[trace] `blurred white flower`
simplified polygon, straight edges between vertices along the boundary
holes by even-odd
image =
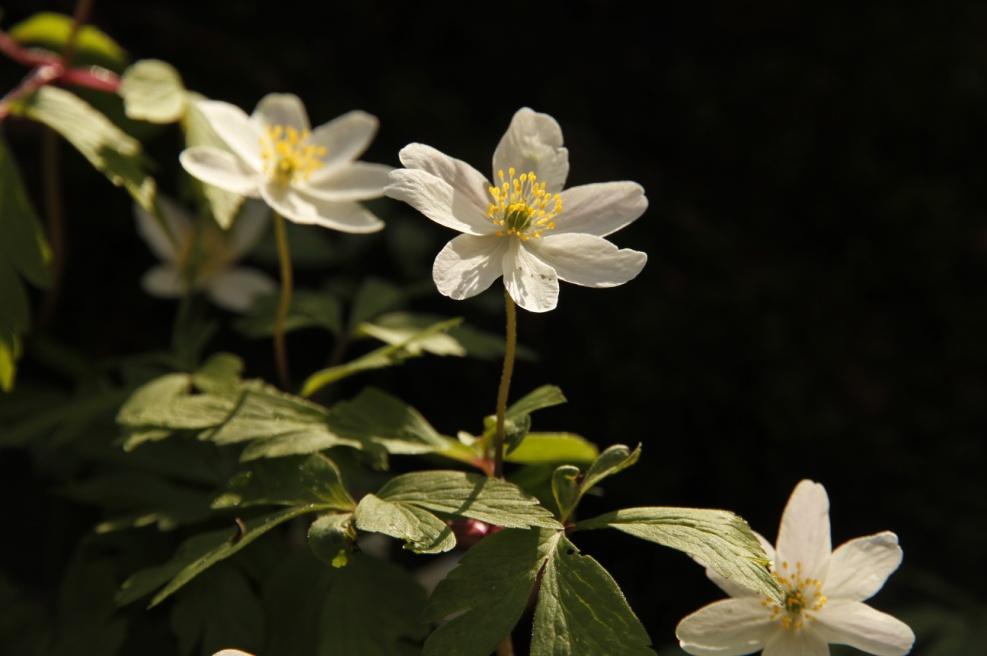
[[[532,312],[544,312],[556,308],[560,280],[590,287],[614,287],[635,278],[648,260],[645,253],[619,248],[604,238],[635,220],[648,208],[643,188],[634,182],[613,182],[584,185],[563,190],[569,167],[560,127],[552,117],[523,107],[516,113],[493,155],[493,184],[470,165],[423,144],[409,144],[398,155],[405,168],[392,171],[386,195],[408,203],[435,222],[463,233],[449,242],[439,253],[433,265],[433,278],[441,294],[460,300],[481,293],[502,275],[506,289],[517,304]]]
[[[833,551],[831,547],[828,497],[822,485],[804,479],[796,486],[782,516],[776,551],[766,540],[758,536],[773,565],[774,575],[786,593],[784,605],[780,606],[707,570],[707,575],[732,598],[711,604],[684,618],[677,627],[676,634],[684,651],[696,655],[738,656],[763,650],[764,656],[828,656],[830,643],[848,645],[877,656],[899,656],[910,652],[915,635],[904,623],[863,603],[877,592],[903,559],[895,533],[884,532],[848,541]]]
[[[244,312],[257,296],[273,293],[276,288],[274,281],[262,271],[252,268],[235,266],[236,262],[247,254],[261,238],[268,223],[269,210],[263,203],[247,202],[229,232],[224,232],[211,221],[200,223],[200,231],[197,236],[190,216],[175,202],[158,196],[161,213],[177,243],[173,244],[159,223],[138,205],[133,205],[139,233],[162,262],[146,272],[142,279],[142,285],[146,292],[154,296],[169,298],[181,297],[187,291],[188,283],[186,276],[194,269],[195,277],[192,288],[203,291],[219,307],[236,312]]]
[[[380,230],[384,224],[356,201],[382,197],[390,166],[354,161],[367,148],[378,128],[377,118],[362,111],[351,111],[311,131],[305,108],[298,97],[291,94],[269,94],[260,101],[250,117],[239,108],[221,101],[199,101],[197,105],[213,129],[228,146],[229,151],[206,146],[195,146],[182,152],[179,159],[186,171],[202,181],[233,193],[262,199],[281,216],[299,224],[315,224],[345,232],[366,233]]]
[[[215,653],[213,656],[254,656],[251,654],[235,649],[225,649]]]

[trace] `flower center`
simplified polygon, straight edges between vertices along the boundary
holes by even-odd
[[[308,144],[307,141],[311,134],[308,130],[299,131],[292,127],[276,125],[267,127],[266,134],[261,140],[261,156],[265,172],[274,180],[284,185],[294,182],[307,180],[312,173],[325,165],[322,159],[327,155],[327,149],[323,146]]]
[[[804,625],[806,620],[815,620],[813,613],[824,607],[827,599],[822,593],[822,583],[817,579],[803,577],[801,562],[796,564],[795,568],[790,572],[788,562],[782,562],[782,572],[773,575],[785,592],[785,599],[783,605],[779,605],[773,601],[766,599],[762,601],[762,605],[771,609],[771,619],[779,621],[786,630],[799,631]]]
[[[554,218],[562,212],[562,202],[559,194],[551,194],[546,191],[546,182],[538,182],[534,172],[527,172],[517,176],[515,167],[510,167],[506,176],[503,170],[498,170],[499,186],[492,186],[487,189],[493,201],[488,205],[487,217],[501,228],[496,236],[513,235],[523,240],[540,238],[543,232],[555,228]]]

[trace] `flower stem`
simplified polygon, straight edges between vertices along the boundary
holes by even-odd
[[[509,634],[498,644],[496,654],[498,656],[514,656],[513,644],[511,635]]]
[[[290,381],[285,340],[285,320],[291,305],[292,297],[293,278],[289,247],[288,243],[284,218],[278,214],[274,212],[274,220],[281,274],[281,292],[274,325],[274,351],[278,378],[283,389],[287,390],[290,386]]]
[[[504,361],[497,400],[496,419],[496,428],[493,445],[494,455],[494,477],[503,478],[503,457],[505,433],[505,416],[510,384],[514,366],[516,346],[516,308],[513,300],[505,288],[504,294],[506,317],[506,337]]]

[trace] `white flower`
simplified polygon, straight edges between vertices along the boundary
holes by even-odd
[[[214,654],[213,656],[254,656],[250,654],[236,649],[225,649],[221,651]]]
[[[516,113],[493,155],[493,184],[472,166],[423,144],[409,144],[398,155],[406,168],[392,171],[386,195],[408,203],[435,222],[466,234],[454,238],[438,253],[433,266],[433,278],[440,293],[458,300],[478,295],[502,275],[506,289],[517,304],[530,311],[543,312],[556,308],[560,280],[590,287],[614,287],[635,278],[648,259],[643,252],[619,248],[603,238],[632,222],[644,212],[648,204],[642,186],[632,182],[596,183],[563,190],[569,167],[560,127],[552,117],[524,107]]]
[[[828,643],[849,645],[865,652],[881,656],[896,656],[908,653],[914,642],[914,633],[904,623],[863,603],[877,592],[903,559],[895,533],[884,532],[848,541],[833,551],[831,547],[828,497],[822,485],[805,479],[796,486],[782,516],[776,551],[766,540],[758,536],[773,565],[775,576],[787,594],[784,606],[780,606],[707,570],[707,575],[732,598],[713,603],[686,617],[677,625],[676,634],[684,651],[694,655],[738,656],[763,650],[764,656],[825,656],[829,654]]]
[[[177,243],[177,248],[168,237],[160,224],[135,203],[134,212],[139,233],[163,263],[148,270],[141,280],[146,293],[159,297],[172,298],[183,296],[188,286],[185,278],[193,264],[196,275],[193,288],[204,291],[214,303],[227,310],[241,312],[246,311],[257,296],[272,293],[276,288],[274,281],[263,272],[249,267],[235,267],[236,262],[250,251],[262,236],[267,224],[268,207],[258,202],[246,202],[232,228],[224,233],[212,222],[203,222],[200,234],[196,235],[191,219],[182,208],[169,199],[158,196],[161,213]]]
[[[231,152],[207,146],[196,146],[181,152],[180,159],[183,167],[193,176],[207,183],[236,194],[261,198],[281,216],[296,223],[315,224],[345,232],[366,233],[380,230],[384,224],[356,201],[382,197],[390,166],[354,161],[367,148],[378,128],[377,118],[362,111],[351,111],[311,131],[304,106],[298,97],[290,94],[269,94],[262,99],[249,118],[239,107],[220,101],[201,101],[197,104],[212,128],[226,143]]]

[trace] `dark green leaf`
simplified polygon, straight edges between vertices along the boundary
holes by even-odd
[[[370,278],[363,283],[356,293],[350,313],[349,322],[349,330],[353,333],[358,325],[392,308],[404,300],[404,293],[394,285],[380,279]]]
[[[349,511],[355,507],[355,503],[344,486],[339,471],[334,462],[323,454],[289,457],[252,463],[249,469],[238,474],[231,480],[228,491],[216,499],[213,508],[244,507],[256,505],[281,505],[294,506],[310,504],[322,504],[334,510]]]
[[[535,411],[565,403],[566,399],[559,387],[550,385],[544,385],[534,390],[517,401],[507,408],[505,417],[514,421],[519,421],[523,415],[527,415]]]
[[[356,527],[364,531],[381,533],[405,541],[405,547],[419,553],[438,553],[451,550],[456,544],[456,539],[449,526],[443,521],[431,513],[415,505],[384,500],[372,494],[368,494],[361,499],[355,512]]]
[[[211,654],[232,645],[245,649],[256,650],[262,646],[264,633],[264,615],[262,606],[244,575],[234,567],[222,566],[206,572],[179,594],[171,611],[171,627],[178,641],[180,655]]]
[[[552,493],[559,511],[559,517],[568,518],[579,501],[579,478],[581,473],[578,467],[571,465],[561,465],[554,470],[551,481]]]
[[[390,453],[401,454],[419,454],[444,449],[447,445],[446,439],[439,434],[419,412],[399,399],[374,388],[365,388],[358,396],[351,400],[337,403],[329,413],[329,427],[337,435],[367,444],[379,445]]]
[[[620,472],[636,463],[640,456],[641,448],[639,444],[632,452],[626,445],[614,445],[604,450],[587,470],[581,485],[581,494],[596,486],[606,478]]]
[[[293,294],[292,302],[284,323],[285,332],[314,327],[322,328],[337,335],[341,331],[342,309],[338,298],[326,292],[298,290]],[[261,297],[254,302],[247,315],[236,322],[236,328],[245,335],[252,338],[265,338],[273,335],[275,319],[279,296],[275,294]]]
[[[320,516],[310,525],[308,533],[308,542],[312,551],[319,559],[335,568],[345,567],[349,562],[351,553],[355,544],[356,532],[354,525],[354,517],[352,513],[335,513]]]

